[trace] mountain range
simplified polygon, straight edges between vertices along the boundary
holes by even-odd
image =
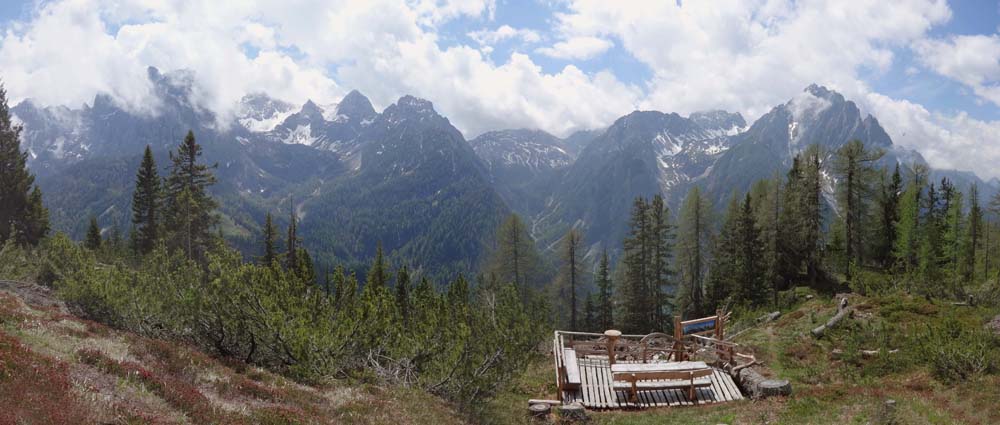
[[[304,242],[321,268],[343,262],[359,265],[372,256],[380,242],[393,260],[430,273],[452,274],[477,270],[492,248],[495,229],[507,214],[515,211],[524,217],[541,249],[552,249],[569,227],[583,229],[591,254],[600,248],[617,249],[624,234],[632,199],[661,192],[674,208],[693,185],[701,186],[718,206],[732,193],[746,191],[754,181],[786,171],[795,154],[816,143],[829,155],[853,138],[886,151],[881,165],[925,163],[919,153],[895,145],[873,115],[863,115],[855,102],[816,84],[748,124],[740,114],[723,111],[696,112],[686,116],[655,111],[635,111],[614,121],[610,126],[576,132],[563,139],[537,129],[506,129],[487,132],[467,140],[429,101],[405,95],[379,113],[365,96],[353,90],[335,105],[319,105],[309,100],[299,108],[263,93],[248,94],[239,102],[235,121],[227,125],[193,101],[193,75],[185,70],[166,73],[148,68],[156,99],[147,111],[127,111],[107,95],[97,95],[91,105],[39,107],[27,99],[11,109],[25,128],[21,139],[51,212],[54,228],[81,238],[89,217],[95,215],[103,228],[127,231],[134,174],[144,145],[152,146],[163,175],[167,172],[168,153],[190,128],[204,148],[204,160],[217,166],[218,184],[211,189],[220,202],[223,234],[249,257],[259,254],[259,230],[268,211],[283,224],[292,213],[299,218]],[[998,181],[984,182],[972,173],[936,169],[934,177],[946,176],[962,187],[977,183],[986,197],[997,191]],[[830,194],[836,181],[827,176]]]

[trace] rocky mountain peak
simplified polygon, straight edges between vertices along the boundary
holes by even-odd
[[[717,136],[730,135],[735,135],[747,127],[746,122],[740,113],[732,113],[721,110],[711,110],[707,111],[701,111],[692,113],[688,118],[707,131]]]
[[[337,106],[336,111],[337,115],[347,117],[348,119],[361,121],[372,117],[377,114],[368,98],[356,90],[352,90],[343,98]]]

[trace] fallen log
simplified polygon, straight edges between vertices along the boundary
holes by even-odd
[[[838,312],[824,324],[812,330],[811,332],[814,337],[819,338],[823,336],[827,330],[834,327],[840,323],[845,317],[849,317],[853,311],[853,307],[848,306],[847,297],[841,299],[840,303],[838,306]]]
[[[874,357],[881,354],[881,350],[879,349],[875,349],[877,350],[861,350],[862,357],[868,358],[873,357]],[[885,353],[891,354],[895,354],[900,350],[896,349],[891,349],[893,350],[889,350]]]
[[[792,390],[789,380],[779,380],[766,378],[752,368],[742,368],[737,373],[737,380],[746,394],[755,399],[764,398],[774,396],[785,396],[790,395]]]

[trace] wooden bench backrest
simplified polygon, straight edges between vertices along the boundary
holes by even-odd
[[[700,370],[680,371],[656,371],[614,373],[614,380],[619,381],[648,380],[690,380],[712,375],[713,371],[710,369],[698,369]]]

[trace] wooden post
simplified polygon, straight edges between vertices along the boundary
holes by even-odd
[[[724,318],[722,309],[717,309],[716,313],[717,319],[716,318],[715,338],[720,341],[723,340]]]
[[[675,338],[674,351],[675,361],[684,361],[686,356],[684,355],[683,348],[682,340],[683,336],[682,320],[680,315],[674,315],[674,340]]]
[[[621,332],[617,330],[607,330],[603,333],[607,338],[607,345],[609,362],[610,366],[615,364],[615,349],[617,340],[621,336]]]

